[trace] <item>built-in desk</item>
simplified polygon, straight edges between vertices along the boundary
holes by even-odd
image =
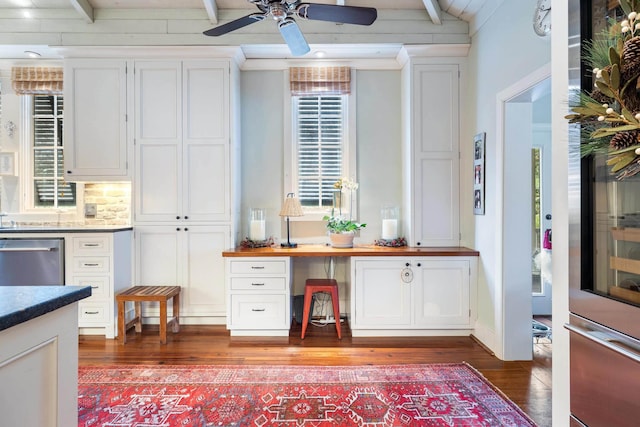
[[[406,247],[396,248],[371,245],[358,245],[353,248],[335,248],[325,245],[300,245],[296,248],[269,247],[265,248],[237,248],[224,251],[227,287],[227,325],[231,335],[288,336],[291,322],[291,268],[295,258],[310,257],[350,257],[349,311],[347,315],[353,336],[416,336],[439,335],[470,335],[473,331],[476,318],[477,296],[477,269],[479,252],[465,247]]]
[[[254,248],[237,248],[228,250],[223,252],[223,257],[338,257],[342,256],[353,257],[376,256],[383,256],[387,257],[392,256],[409,257],[421,256],[434,257],[444,256],[448,257],[455,256],[461,256],[465,257],[472,256],[478,257],[480,252],[464,247],[385,247],[373,245],[357,245],[352,248],[334,248],[328,245],[300,245],[296,248],[291,249],[278,247]]]

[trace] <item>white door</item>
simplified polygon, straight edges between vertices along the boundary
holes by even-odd
[[[407,262],[400,260],[371,259],[373,260],[355,260],[355,291],[352,317],[353,315],[354,328],[410,326],[411,322],[411,293],[412,281],[404,281],[401,276]]]
[[[135,193],[135,221],[174,221],[182,218],[181,194],[182,180],[182,90],[180,61],[137,61],[135,65],[135,152],[136,156]]]
[[[415,326],[443,328],[471,327],[470,296],[470,262],[466,260],[433,260],[421,259],[413,262],[416,268],[420,268],[420,281],[414,288]]]
[[[202,226],[186,226],[181,234],[183,241],[182,252],[184,256],[183,281],[185,287],[181,297],[184,315],[205,316],[226,316],[226,301],[225,266],[222,251],[230,247],[230,226]]]

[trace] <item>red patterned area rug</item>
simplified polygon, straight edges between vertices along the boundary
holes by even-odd
[[[466,364],[435,364],[429,365],[354,366],[329,367],[305,366],[130,366],[82,367],[79,371],[79,427],[99,426],[103,427],[246,426],[316,427],[329,426],[506,426],[515,427],[536,426],[531,419],[473,368]]]

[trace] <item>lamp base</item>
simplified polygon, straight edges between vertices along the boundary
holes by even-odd
[[[297,243],[281,243],[281,247],[284,248],[297,248]]]

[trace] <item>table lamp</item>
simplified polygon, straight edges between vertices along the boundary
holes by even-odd
[[[303,216],[304,214],[302,207],[299,201],[295,196],[294,193],[288,193],[285,199],[281,210],[278,216],[286,217],[287,225],[287,243],[282,243],[280,247],[287,248],[296,248],[298,244],[290,242],[290,217],[294,217]]]

